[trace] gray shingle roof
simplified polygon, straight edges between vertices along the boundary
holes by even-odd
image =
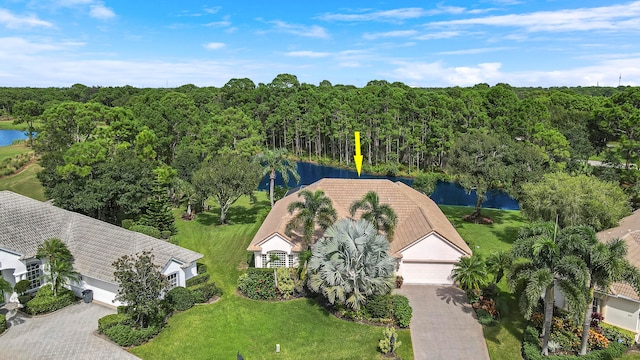
[[[8,191],[0,191],[0,248],[20,254],[24,258],[34,257],[38,247],[44,240],[54,237],[62,240],[74,256],[74,268],[81,274],[114,284],[113,274],[114,270],[112,263],[122,255],[133,255],[148,249],[153,252],[157,265],[163,266],[173,259],[186,266],[203,257],[203,255],[164,241],[110,224]]]

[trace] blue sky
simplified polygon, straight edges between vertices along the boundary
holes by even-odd
[[[640,85],[640,1],[538,1],[494,0],[429,2],[425,1],[226,1],[210,2],[170,0],[145,1],[83,0],[0,0],[0,86],[69,86],[75,83],[96,86],[174,87],[189,83],[201,86],[223,86],[229,79],[247,77],[258,83],[268,83],[279,73],[295,74],[301,82],[317,84],[325,79],[334,84],[364,85],[371,80],[399,81],[411,86],[430,87],[469,86],[483,82],[492,85],[503,82],[516,86],[595,86]]]

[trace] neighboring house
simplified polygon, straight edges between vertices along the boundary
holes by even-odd
[[[0,191],[0,275],[12,285],[23,279],[31,280],[31,291],[35,291],[41,284],[39,277],[42,273],[42,263],[35,256],[39,245],[49,238],[59,238],[66,244],[74,258],[73,268],[80,273],[80,281],[69,286],[79,297],[84,289],[93,290],[93,299],[108,304],[119,304],[114,301],[118,288],[114,278],[113,262],[124,255],[134,255],[145,250],[151,251],[155,257],[155,263],[162,267],[162,273],[167,276],[171,286],[184,286],[187,279],[197,275],[196,263],[203,255],[155,238],[110,224],[8,191]],[[4,299],[0,298],[0,302],[8,300],[10,294],[5,294]]]
[[[397,214],[398,220],[394,236],[390,244],[390,254],[397,259],[397,275],[402,275],[406,284],[452,284],[451,272],[455,263],[463,256],[471,256],[471,250],[435,203],[427,196],[400,182],[378,179],[323,179],[304,188],[312,192],[321,189],[331,200],[339,218],[349,218],[349,207],[356,200],[360,200],[369,191],[378,192],[380,204],[389,204]],[[256,267],[297,267],[299,254],[303,249],[301,233],[295,232],[290,237],[285,234],[285,227],[294,215],[289,214],[287,208],[293,202],[303,200],[298,197],[299,191],[277,201],[247,249],[253,253]],[[322,230],[316,229],[315,239],[322,237]],[[354,217],[359,218],[360,211]]]
[[[602,313],[604,317],[604,322],[630,330],[636,333],[636,342],[640,333],[640,296],[631,286],[621,283],[614,283],[608,291],[597,291],[595,297],[593,306],[594,310]],[[611,239],[618,238],[624,239],[628,247],[627,260],[636,267],[640,268],[640,210],[637,210],[631,215],[623,219],[618,227],[603,231],[597,234],[600,241],[606,242]]]

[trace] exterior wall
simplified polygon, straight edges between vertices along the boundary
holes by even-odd
[[[177,273],[177,286],[180,286],[185,287],[185,281],[186,281],[184,269],[181,268],[181,265],[174,261],[169,261],[165,266],[162,271],[163,275],[167,276],[173,273]]]
[[[620,327],[636,332],[638,329],[638,321],[640,314],[640,303],[628,299],[609,296],[603,301],[602,307],[602,311],[604,314],[604,322]]]
[[[433,232],[403,251],[402,252],[402,260],[415,260],[427,262],[432,261],[445,261],[453,263],[457,262],[464,253],[448,243],[449,242]]]
[[[282,238],[276,234],[260,245],[262,251],[257,251],[253,253],[254,257],[255,267],[260,268],[266,267],[262,260],[262,255],[274,251],[278,251],[283,252],[287,254],[287,267],[288,265],[288,260],[293,257],[294,266],[297,266],[298,262],[298,252],[292,251],[292,244]]]
[[[183,269],[185,281],[197,275],[197,264],[198,263],[194,262],[188,267]]]
[[[116,306],[122,305],[121,303],[114,300],[118,290],[118,286],[101,280],[82,275],[82,280],[76,283],[71,284],[70,288],[72,289],[77,297],[82,297],[82,290],[89,289],[93,291],[93,299],[106,304]]]
[[[26,277],[26,263],[20,260],[19,261],[20,256],[15,254],[0,250],[0,269],[3,270],[2,274],[7,281],[13,285],[18,281],[19,281]]]

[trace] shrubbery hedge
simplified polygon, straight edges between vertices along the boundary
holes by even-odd
[[[206,283],[210,278],[210,274],[206,273],[202,273],[195,276],[186,280],[185,283],[186,287],[188,288],[202,283]]]
[[[6,318],[5,315],[1,314],[0,315],[0,334],[4,332],[7,328]]]
[[[127,325],[131,323],[131,319],[129,315],[121,313],[116,313],[118,314],[113,314],[107,315],[103,317],[98,320],[98,331],[103,334],[110,328],[117,325]]]
[[[412,316],[412,309],[407,298],[405,296],[396,294],[391,297],[393,308],[393,313],[396,320],[396,324],[401,327],[405,328],[409,326]]]
[[[76,300],[74,293],[70,290],[62,288],[58,291],[58,295],[54,298],[53,292],[50,286],[45,285],[39,289],[35,297],[26,303],[26,312],[27,312],[33,315],[52,312],[65,307],[75,302]]]
[[[276,300],[276,290],[273,269],[268,269],[250,268],[246,273],[241,275],[238,280],[238,288],[247,298],[258,300]]]
[[[524,360],[609,360],[620,357],[627,350],[627,346],[623,344],[612,341],[606,349],[594,350],[582,356],[562,355],[543,356],[541,353],[541,349],[539,343],[539,331],[530,325],[525,330],[523,338],[522,353]]]
[[[30,281],[26,279],[24,279],[17,282],[14,287],[14,291],[19,295],[23,295],[29,288],[30,284]]]
[[[141,329],[133,328],[128,325],[118,324],[109,328],[105,331],[105,335],[121,346],[136,346],[145,342],[158,334],[161,328],[157,326],[150,326],[146,328],[139,328]]]
[[[367,302],[364,308],[365,312],[370,318],[375,319],[384,319],[391,318],[392,314],[392,307],[391,294],[374,297]]]
[[[209,301],[212,297],[217,296],[222,296],[222,291],[217,287],[215,283],[211,282],[212,283],[207,283],[199,284],[195,286],[187,288],[191,291],[193,296],[196,303],[204,303]]]
[[[137,225],[137,224],[132,226],[129,230],[141,233],[155,238],[160,239],[161,237],[161,231],[152,226],[142,225]]]
[[[195,303],[194,296],[191,291],[183,287],[176,287],[166,292],[165,299],[169,305],[169,306],[172,311],[183,311],[193,307],[194,303]]]

